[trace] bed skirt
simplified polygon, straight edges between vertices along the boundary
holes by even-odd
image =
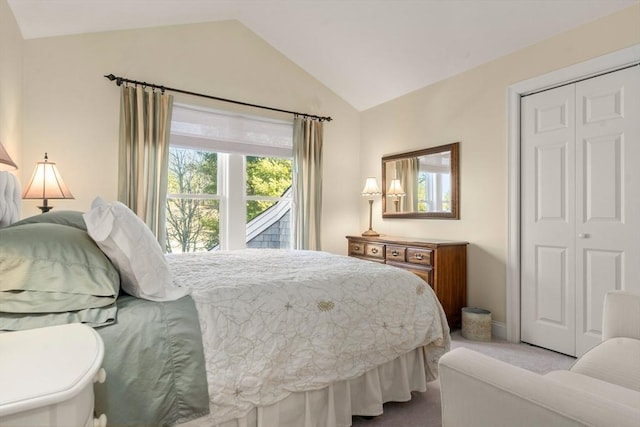
[[[207,424],[206,417],[200,418],[181,425],[183,427],[257,427],[268,426],[291,427],[333,427],[352,426],[352,415],[375,416],[383,414],[383,403],[394,401],[410,401],[412,391],[426,392],[427,384],[427,375],[425,371],[425,352],[422,346],[391,361],[370,370],[357,378],[338,382],[319,390],[293,393],[281,401],[269,406],[254,408],[246,417],[225,422],[217,425]]]

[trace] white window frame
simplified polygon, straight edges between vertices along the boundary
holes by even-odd
[[[219,226],[219,248],[223,250],[245,249],[247,235],[246,226],[246,208],[248,200],[270,201],[291,200],[291,197],[274,197],[254,195],[247,196],[246,156],[255,156],[277,158],[293,159],[293,149],[280,146],[259,145],[255,143],[245,143],[238,141],[219,140],[211,138],[205,138],[171,131],[170,146],[176,148],[180,148],[217,153],[217,194],[168,194],[169,198],[197,198],[219,200],[220,221]],[[236,117],[240,116],[251,120],[270,121],[293,126],[293,123],[248,116],[236,115],[232,113],[212,111],[212,112]],[[184,108],[190,108],[200,111],[206,111],[200,108],[178,104],[176,106]]]

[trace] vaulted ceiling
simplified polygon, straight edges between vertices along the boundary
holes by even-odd
[[[8,0],[25,39],[84,33],[234,19],[238,20],[357,109],[361,111],[464,71],[555,35],[638,3],[640,0],[46,0]]]

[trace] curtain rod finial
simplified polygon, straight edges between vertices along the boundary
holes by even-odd
[[[118,77],[112,74],[107,75],[103,76],[111,81],[114,81],[115,79],[117,87],[118,86],[121,86],[123,82],[123,78],[122,77]]]

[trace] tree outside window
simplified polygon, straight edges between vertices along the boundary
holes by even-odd
[[[216,153],[182,148],[170,147],[167,211],[167,252],[184,252],[207,251],[220,247],[220,230],[222,212],[220,202],[226,197],[238,197],[242,194],[221,194],[218,183],[220,178],[219,169],[220,156]],[[241,216],[246,218],[246,224],[257,221],[263,216],[268,220],[268,211],[280,202],[286,202],[290,211],[289,201],[282,201],[282,197],[290,187],[292,182],[292,160],[284,158],[245,156],[246,182],[246,212]],[[269,247],[289,247],[289,242],[283,242]],[[228,221],[235,221],[237,212],[229,213]]]
[[[217,196],[217,154],[207,152],[171,147],[169,154],[167,212],[167,252],[192,252],[209,250],[219,244],[220,202],[218,198],[210,198],[206,196]]]

